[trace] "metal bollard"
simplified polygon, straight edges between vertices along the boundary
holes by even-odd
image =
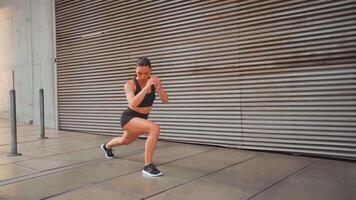
[[[44,108],[44,90],[42,89],[40,89],[39,92],[40,109],[40,124],[41,132],[39,140],[40,139],[46,139],[49,137],[45,137],[45,125]]]
[[[17,133],[16,116],[16,103],[15,90],[13,89],[11,90],[10,91],[10,115],[11,133],[11,153],[7,155],[10,156],[19,156],[23,154],[21,154],[17,152]]]

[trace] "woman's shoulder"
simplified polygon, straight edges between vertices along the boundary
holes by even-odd
[[[125,87],[129,87],[135,89],[136,88],[135,84],[134,79],[129,79],[131,80],[127,80],[125,86]]]
[[[131,80],[127,80],[126,83],[127,84],[134,84],[134,79],[129,79]]]

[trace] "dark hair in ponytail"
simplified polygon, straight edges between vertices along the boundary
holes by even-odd
[[[142,57],[138,58],[138,59],[136,63],[136,66],[148,66],[151,70],[151,64],[150,60],[146,57]]]

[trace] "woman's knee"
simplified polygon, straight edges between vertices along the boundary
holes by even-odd
[[[157,135],[155,136],[159,136],[160,132],[160,125],[159,125],[155,123],[153,123],[150,127],[149,133],[152,134]]]

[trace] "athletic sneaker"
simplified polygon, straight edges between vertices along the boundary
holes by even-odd
[[[153,177],[157,177],[163,175],[160,171],[160,170],[157,169],[155,165],[151,163],[151,164],[148,165],[144,167],[143,171],[141,172],[145,175],[151,176]]]
[[[107,149],[106,147],[106,143],[101,145],[101,149],[104,151],[106,158],[111,159],[116,159],[117,157],[113,154],[112,149]]]

